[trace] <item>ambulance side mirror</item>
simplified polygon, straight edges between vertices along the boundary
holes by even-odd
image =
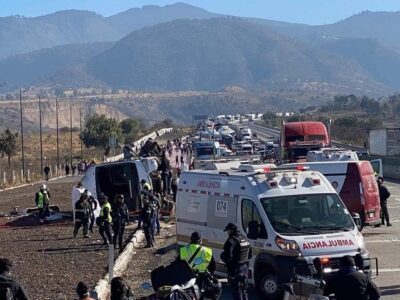
[[[357,227],[360,232],[362,228],[361,223],[361,219],[359,214],[357,213],[352,213],[352,216],[353,220]]]
[[[250,221],[248,224],[248,231],[247,236],[249,239],[256,240],[258,238],[259,234],[259,225],[257,221]]]

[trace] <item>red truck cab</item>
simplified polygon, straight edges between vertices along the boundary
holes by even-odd
[[[282,125],[281,140],[281,144],[283,152],[283,159],[292,162],[296,162],[301,161],[306,158],[308,151],[315,150],[328,146],[330,142],[328,132],[326,126],[321,122],[308,121],[306,122],[295,122],[285,123]]]

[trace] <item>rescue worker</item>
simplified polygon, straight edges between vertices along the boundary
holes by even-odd
[[[152,225],[154,214],[153,206],[150,202],[149,198],[145,198],[143,208],[142,208],[140,213],[140,217],[143,222],[143,228],[147,244],[146,244],[145,248],[152,248],[154,239]]]
[[[6,258],[0,258],[0,299],[26,300],[30,300],[21,284],[9,274],[12,266],[12,262]]]
[[[380,297],[380,290],[370,278],[365,274],[357,270],[355,266],[355,261],[353,257],[346,255],[340,259],[340,270],[329,280],[327,282],[324,292],[326,296],[334,294],[336,300],[363,300],[367,299],[372,300],[378,300]]]
[[[114,247],[116,247],[117,241],[117,239],[119,243],[118,243],[120,251],[122,251],[123,247],[123,236],[125,229],[126,222],[127,223],[129,223],[129,211],[127,206],[125,202],[124,201],[124,196],[121,194],[116,196],[115,206],[112,213],[113,221],[113,234],[114,232],[113,241]]]
[[[141,197],[139,206],[141,210],[142,209],[146,200],[148,200],[148,198],[151,193],[151,188],[150,184],[145,181],[147,180],[142,179],[141,182]],[[140,230],[142,221],[141,214],[139,214],[138,227],[136,227]]]
[[[155,195],[154,194],[150,194],[149,197],[150,203],[154,212],[152,222],[152,224],[153,238],[156,234],[157,236],[160,232],[159,212],[161,207],[160,203],[160,199]]]
[[[111,243],[112,243],[112,239],[110,227],[112,222],[112,217],[111,215],[112,211],[111,206],[106,195],[102,194],[99,197],[99,199],[101,207],[99,219],[99,232],[101,236],[103,239],[103,245],[107,245]]]
[[[95,220],[95,212],[98,206],[98,204],[96,200],[88,190],[85,190],[84,193],[86,193],[88,195],[88,199],[90,211],[89,221],[90,219],[89,227],[89,231],[94,234],[93,229],[93,228]]]
[[[90,214],[90,204],[88,200],[89,197],[88,197],[87,193],[83,193],[80,198],[75,204],[75,225],[73,233],[74,238],[76,237],[81,226],[82,228],[83,226],[83,238],[91,238],[88,234],[88,230]]]
[[[42,184],[39,191],[36,193],[35,197],[35,201],[36,205],[39,209],[39,222],[40,224],[44,224],[46,220],[46,216],[49,216],[50,214],[49,208],[50,194],[45,184]]]
[[[213,256],[212,249],[204,246],[202,246],[202,237],[199,232],[196,231],[191,234],[190,243],[184,247],[180,247],[179,259],[187,261],[191,268],[195,271],[201,273],[208,271],[213,274],[215,270],[215,262]]]
[[[240,235],[238,227],[234,223],[229,223],[224,229],[228,234],[228,238],[224,245],[220,258],[226,264],[228,275],[228,281],[232,290],[232,299],[237,300],[247,300],[247,288],[248,266],[248,262],[252,255],[251,252],[250,244],[247,239]]]
[[[165,150],[162,154],[159,167],[158,168],[158,169],[161,173],[162,185],[163,183],[162,192],[164,196],[167,192],[169,184],[168,183],[168,176],[170,169],[170,162],[166,155]]]
[[[387,226],[392,226],[392,225],[389,220],[389,215],[387,205],[388,198],[390,197],[390,193],[387,188],[383,183],[383,179],[382,177],[378,177],[377,181],[379,190],[381,213],[382,225],[385,225],[385,220]]]

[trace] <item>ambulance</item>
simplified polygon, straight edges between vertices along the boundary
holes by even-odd
[[[340,258],[345,255],[355,256],[359,253],[364,259],[365,272],[371,273],[371,265],[362,234],[358,230],[355,220],[359,221],[356,215],[351,215],[330,183],[320,172],[305,170],[301,168],[259,168],[247,165],[241,166],[235,170],[196,170],[182,173],[178,188],[176,210],[178,247],[189,243],[191,232],[197,231],[201,233],[204,246],[212,247],[217,266],[217,275],[226,276],[226,271],[220,257],[227,234],[223,230],[228,223],[237,224],[241,233],[249,239],[253,252],[249,268],[249,280],[256,288],[261,299],[281,299],[284,284],[292,280],[293,270],[297,273],[312,276],[309,266],[316,257],[323,258],[325,277],[329,277],[338,270]]]
[[[341,198],[345,204],[350,213],[359,213],[362,227],[369,225],[373,226],[381,224],[380,211],[380,204],[379,191],[376,180],[374,171],[369,161],[323,161],[319,162],[308,162],[284,165],[292,167],[303,166],[308,167],[309,169],[321,172],[329,181]]]

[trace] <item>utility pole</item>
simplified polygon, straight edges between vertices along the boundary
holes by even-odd
[[[24,143],[23,126],[23,115],[22,98],[22,91],[20,88],[20,115],[21,139],[21,145],[22,163],[22,170],[23,180],[25,177],[25,167],[24,150]]]
[[[82,135],[82,107],[80,104],[79,108],[79,112],[80,128],[80,150],[81,154],[80,155],[82,160],[83,158],[83,152]]]
[[[56,145],[57,151],[57,168],[61,167],[60,166],[59,153],[59,129],[58,112],[58,100],[56,96],[56,135],[57,143],[56,141],[57,147]]]
[[[39,116],[40,134],[40,161],[41,171],[40,171],[43,176],[43,148],[42,131],[42,119],[41,102],[41,98],[39,95]]]
[[[72,170],[72,163],[73,147],[73,143],[72,126],[72,104],[70,101],[70,167]]]

